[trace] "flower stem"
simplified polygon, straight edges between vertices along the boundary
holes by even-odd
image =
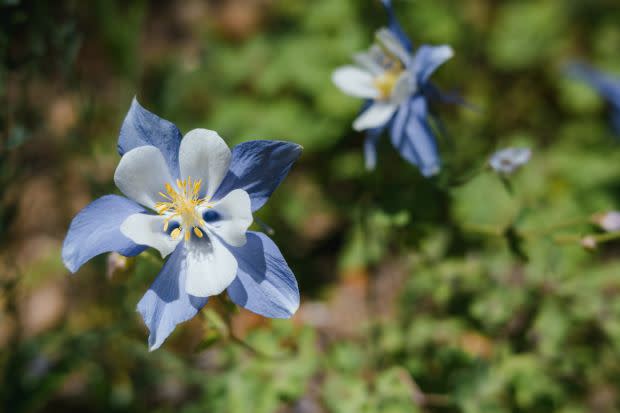
[[[554,241],[559,244],[565,244],[580,243],[586,238],[590,239],[596,243],[597,245],[602,243],[609,242],[615,240],[620,239],[620,231],[616,231],[618,232],[613,232],[601,234],[589,235],[584,236],[580,235],[558,235],[554,237]]]
[[[434,406],[441,407],[449,406],[454,404],[449,396],[440,394],[434,394],[424,393],[408,371],[404,367],[399,367],[398,372],[401,379],[410,389],[412,398],[415,404],[420,407]]]
[[[231,306],[230,301],[219,296],[214,297],[224,308],[222,318],[225,325],[220,330],[225,341],[228,341],[238,345],[253,355],[268,360],[284,360],[289,359],[292,357],[288,354],[282,355],[276,355],[268,354],[256,348],[255,347],[236,335],[233,331],[232,325]]]
[[[575,226],[590,222],[592,218],[588,217],[579,217],[577,218],[573,218],[565,221],[559,222],[550,226],[541,229],[537,229],[523,230],[519,231],[520,235],[526,238],[532,238],[547,235],[552,232],[557,230]]]
[[[466,231],[485,235],[496,236],[498,237],[503,235],[504,229],[497,226],[492,225],[484,224],[464,223],[463,227]]]
[[[254,221],[257,225],[261,227],[262,231],[264,231],[266,234],[271,236],[275,234],[275,230],[263,221],[261,219],[254,217]]]

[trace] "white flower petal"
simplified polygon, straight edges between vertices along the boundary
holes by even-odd
[[[377,45],[373,45],[369,51],[357,53],[353,57],[354,62],[362,68],[370,72],[374,77],[381,74],[386,70],[382,64],[385,57]]]
[[[531,154],[531,149],[527,148],[516,148],[515,152],[514,153],[514,162],[520,165],[526,164],[530,160]]]
[[[237,189],[232,191],[214,205],[212,209],[218,213],[219,217],[216,221],[207,224],[209,229],[231,246],[239,247],[245,245],[246,241],[246,231],[253,221],[250,198],[247,192],[241,189]]]
[[[526,164],[529,160],[531,156],[531,150],[528,148],[516,148],[512,147],[497,151],[492,156],[488,162],[495,171],[503,173],[510,174],[517,170],[520,167]]]
[[[615,211],[611,211],[603,214],[595,218],[595,222],[605,231],[609,232],[613,232],[620,231],[620,212]]]
[[[116,186],[129,198],[149,208],[154,209],[155,203],[159,202],[163,200],[158,193],[164,190],[166,183],[173,182],[165,160],[160,151],[155,146],[142,146],[131,150],[122,157],[115,172],[114,179]]]
[[[371,73],[357,67],[348,65],[337,69],[333,72],[332,79],[333,83],[346,94],[355,97],[367,99],[377,99],[381,94],[374,84],[374,78]]]
[[[404,71],[397,80],[391,93],[390,100],[393,103],[398,104],[404,101],[416,92],[417,86],[415,81],[411,75],[408,71]]]
[[[175,248],[182,236],[176,240],[172,240],[171,236],[163,231],[164,220],[163,216],[138,213],[131,215],[125,219],[121,225],[120,230],[122,234],[137,244],[144,245],[157,249],[163,258],[170,254]]]
[[[216,236],[212,235],[201,239],[192,239],[188,246],[186,265],[187,265],[186,292],[191,295],[198,297],[205,297],[219,294],[223,291],[232,283],[236,276],[238,265],[237,261],[233,255],[222,242],[218,240]]]
[[[225,142],[216,132],[205,129],[194,129],[186,134],[181,142],[179,156],[181,178],[186,180],[189,176],[194,180],[202,179],[202,188],[201,195],[211,198],[218,188],[228,171],[231,159],[231,152]]]
[[[376,32],[376,37],[379,43],[385,47],[391,53],[400,60],[406,65],[408,65],[411,59],[410,55],[390,29],[384,27],[380,29]]]
[[[390,119],[397,109],[398,105],[390,102],[375,102],[354,121],[353,126],[354,130],[361,131],[371,129],[384,125]]]

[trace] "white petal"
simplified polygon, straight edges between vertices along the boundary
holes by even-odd
[[[163,231],[164,217],[157,215],[150,215],[138,213],[131,215],[125,219],[121,225],[120,230],[122,234],[137,244],[144,245],[157,249],[163,258],[170,254],[175,248],[182,236],[173,241],[170,235]]]
[[[239,247],[245,245],[246,241],[246,232],[253,220],[251,208],[251,201],[247,192],[241,189],[236,189],[231,192],[213,206],[213,210],[217,212],[220,216],[218,220],[207,224],[209,229],[231,246]]]
[[[131,150],[122,157],[115,172],[114,179],[116,186],[129,198],[149,208],[154,209],[155,202],[164,201],[158,193],[165,190],[165,184],[172,182],[172,178],[165,160],[160,151],[155,146],[142,146]]]
[[[391,117],[397,109],[398,105],[393,103],[375,102],[354,121],[353,128],[358,131],[362,131],[368,129],[372,129],[384,125]]]
[[[380,28],[376,33],[376,37],[379,43],[388,49],[389,52],[399,59],[403,63],[407,65],[411,59],[410,55],[407,51],[402,45],[398,38],[394,35],[392,31],[387,28]]]
[[[202,188],[201,195],[210,199],[220,185],[227,173],[231,159],[231,152],[225,142],[216,132],[205,129],[194,129],[186,134],[181,142],[179,156],[181,178],[186,180],[189,176],[194,180],[202,179]]]
[[[515,150],[514,157],[514,162],[520,165],[526,164],[530,160],[531,154],[531,150],[528,148],[518,148]]]
[[[198,297],[205,297],[219,294],[223,291],[232,283],[236,276],[238,265],[237,261],[231,252],[214,235],[200,239],[194,239],[188,244],[187,263],[186,293]]]
[[[390,100],[393,103],[399,104],[406,100],[408,97],[415,93],[417,86],[414,80],[411,75],[408,71],[404,71],[397,80],[391,93]]]
[[[385,57],[377,45],[373,45],[369,51],[365,52],[361,52],[354,55],[353,59],[361,68],[365,69],[369,72],[374,76],[382,74],[386,69],[381,65]]]
[[[601,216],[597,217],[595,222],[599,224],[602,229],[608,232],[615,232],[620,230],[620,213],[615,211],[612,211],[605,213]]]
[[[380,93],[374,84],[374,78],[369,72],[354,66],[344,66],[335,70],[332,76],[333,83],[346,94],[355,97],[370,99],[375,99],[379,97]]]

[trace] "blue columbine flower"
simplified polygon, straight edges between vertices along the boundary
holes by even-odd
[[[616,133],[620,135],[620,78],[614,77],[603,73],[583,63],[574,63],[568,66],[567,73],[571,76],[584,82],[597,91],[611,106],[611,123]]]
[[[381,0],[389,16],[389,28],[382,28],[376,32],[376,43],[366,52],[354,55],[355,65],[344,66],[334,72],[332,79],[336,86],[349,95],[367,100],[362,112],[353,123],[354,130],[368,131],[364,146],[366,167],[373,170],[376,165],[376,146],[379,138],[385,129],[389,128],[393,145],[405,159],[418,166],[423,176],[432,176],[439,172],[441,165],[436,142],[429,120],[428,96],[439,94],[429,80],[431,75],[445,62],[453,56],[453,49],[448,46],[421,46],[413,53],[412,45],[397,21],[389,0]]]
[[[531,155],[531,150],[528,148],[508,148],[499,150],[494,153],[489,160],[489,164],[493,170],[499,173],[508,175],[513,173],[522,166],[529,162]]]
[[[168,257],[160,273],[137,307],[150,331],[149,342],[151,350],[158,348],[178,324],[191,318],[206,304],[209,296],[216,295],[226,290],[233,302],[255,313],[272,318],[289,318],[299,307],[299,293],[296,279],[274,242],[263,233],[247,231],[253,220],[252,213],[261,208],[301,154],[302,149],[299,145],[287,142],[261,140],[242,143],[231,150],[216,132],[204,129],[194,129],[183,137],[176,126],[146,110],[134,99],[121,130],[118,145],[121,159],[114,176],[116,185],[128,198],[110,194],[98,199],[86,207],[73,219],[63,246],[62,257],[67,268],[74,273],[91,258],[102,253],[114,251],[126,256],[135,256],[149,247],[157,249],[163,257]]]

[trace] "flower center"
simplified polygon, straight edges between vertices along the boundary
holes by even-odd
[[[155,208],[159,215],[166,216],[163,227],[164,232],[167,232],[171,220],[176,219],[180,221],[179,226],[171,231],[171,238],[175,240],[184,232],[185,242],[189,241],[192,232],[199,238],[203,238],[203,233],[200,227],[206,225],[206,223],[197,211],[198,207],[204,205],[210,207],[207,203],[206,199],[199,197],[202,180],[193,180],[190,176],[185,180],[176,179],[176,190],[171,184],[166,183],[165,187],[166,193],[160,192],[158,194],[166,200],[156,204]]]
[[[382,99],[388,99],[390,98],[398,80],[403,71],[402,68],[396,67],[388,70],[374,78],[374,85],[380,93]]]
[[[500,161],[501,165],[504,166],[512,166],[513,164],[513,160],[508,158],[502,158]]]

